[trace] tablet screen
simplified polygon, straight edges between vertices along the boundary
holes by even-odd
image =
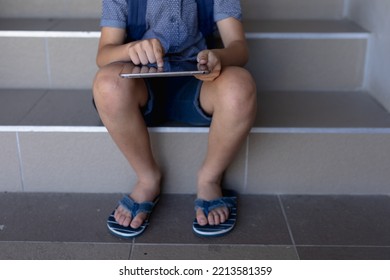
[[[135,65],[131,62],[127,63],[120,74],[121,77],[126,78],[141,78],[162,77],[166,77],[189,76],[206,74],[210,73],[209,72],[206,65],[200,65],[196,62],[192,61],[176,60],[164,60],[164,68],[159,68],[156,64],[140,65]]]

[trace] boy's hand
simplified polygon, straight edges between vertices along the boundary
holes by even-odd
[[[162,45],[158,39],[147,39],[133,42],[129,44],[128,53],[131,60],[134,64],[138,65],[140,64],[145,65],[151,63],[156,63],[158,67],[163,67],[164,61],[163,63],[163,58],[164,54]]]
[[[206,65],[210,73],[206,75],[196,75],[196,78],[203,81],[207,82],[208,81],[213,81],[220,75],[222,67],[220,58],[219,57],[216,52],[215,52],[211,50],[204,50],[199,53],[197,57],[197,60],[200,65]]]

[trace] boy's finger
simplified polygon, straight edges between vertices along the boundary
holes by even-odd
[[[197,59],[198,63],[203,64],[207,64],[208,62],[208,51],[202,51],[198,54]]]
[[[147,54],[144,49],[141,45],[136,45],[135,47],[131,48],[129,54],[132,62],[137,65],[139,64],[143,64],[144,65],[148,63],[148,59]]]
[[[159,68],[162,68],[164,65],[163,55],[157,55],[156,58],[156,63]]]
[[[159,41],[158,40],[154,40],[156,41],[153,41],[153,51],[155,56],[156,62],[158,67],[163,67],[164,62],[163,59],[164,54],[163,53],[162,47]]]

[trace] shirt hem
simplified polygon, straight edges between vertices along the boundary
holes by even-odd
[[[101,20],[100,26],[103,27],[111,27],[123,29],[126,29],[126,23],[124,22],[119,21],[115,20]]]

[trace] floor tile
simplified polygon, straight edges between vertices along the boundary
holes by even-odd
[[[131,250],[131,244],[119,244],[97,243],[65,243],[33,242],[0,242],[0,260],[128,260]]]
[[[298,246],[297,249],[300,259],[305,260],[390,260],[390,247],[353,247],[355,246],[347,247],[337,246],[331,247],[323,246],[325,247],[309,246]]]
[[[22,90],[2,89],[0,92],[0,125],[18,125],[25,115],[28,114],[44,95],[46,90]]]
[[[331,245],[390,246],[390,221],[388,218],[390,215],[390,198],[386,196],[283,196],[282,200],[296,245]]]
[[[100,19],[86,19],[82,18],[84,19],[63,19],[57,20],[55,25],[49,30],[52,31],[81,31],[90,32],[94,31],[96,32],[100,31]]]
[[[117,243],[122,241],[110,235],[106,227],[106,222],[107,216],[112,210],[112,202],[118,200],[121,196],[109,194],[88,195],[78,194],[36,194],[14,193],[5,193],[0,195],[0,224],[3,228],[0,232],[0,241],[7,241],[68,242],[94,242]]]
[[[22,179],[20,169],[20,163],[18,154],[17,137],[17,133],[7,132],[2,132],[0,135],[0,159],[7,159],[0,161],[0,191],[13,191],[15,192],[22,191],[23,188],[22,183]]]
[[[226,236],[218,238],[201,238],[194,235],[192,231],[192,224],[194,217],[193,202],[195,197],[191,195],[169,195],[161,198],[159,203],[151,216],[151,224],[146,233],[134,241],[137,243],[151,243],[160,244],[162,243],[175,244],[261,244],[270,245],[275,244],[290,245],[292,244],[285,221],[279,206],[278,200],[276,196],[259,196],[243,195],[239,197],[238,214],[238,220],[235,229]]]
[[[47,93],[33,109],[28,115],[26,115],[20,123],[20,125],[39,125],[74,126],[97,126],[101,123],[97,113],[92,104],[92,92],[89,90],[52,90]]]
[[[4,18],[0,19],[0,30],[27,31],[45,31],[50,30],[51,27],[55,25],[57,21],[52,19],[33,19],[13,18]]]
[[[151,244],[138,244],[134,246],[131,258],[137,260],[217,260],[258,260],[262,259],[271,260],[291,260],[298,259],[295,250],[292,246],[272,246],[224,245],[167,245],[163,244],[159,245]]]
[[[284,92],[261,92],[258,98],[260,100],[259,105],[260,110],[257,116],[256,126],[261,127],[293,127],[340,128],[365,128],[390,127],[390,115],[368,92],[315,92],[305,91],[291,92],[288,91]],[[331,110],[332,114],[328,114]]]

